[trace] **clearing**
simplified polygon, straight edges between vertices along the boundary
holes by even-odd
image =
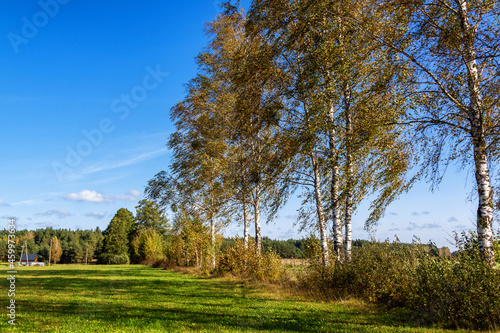
[[[8,289],[7,268],[2,266],[3,275],[0,291],[1,316],[0,331],[5,332],[210,332],[445,332],[449,331],[411,327],[406,321],[408,316],[384,313],[360,302],[317,302],[275,291],[266,291],[263,287],[255,288],[242,283],[218,278],[207,278],[139,265],[106,266],[84,265],[18,268],[16,279],[16,327],[7,324]]]

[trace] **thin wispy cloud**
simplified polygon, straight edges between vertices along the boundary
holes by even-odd
[[[414,211],[411,215],[413,216],[428,215],[431,213],[429,211],[425,211],[419,212]]]
[[[56,210],[50,210],[42,213],[38,213],[34,215],[35,218],[46,217],[50,217],[55,216],[60,219],[68,217],[72,215],[71,213],[70,213],[66,210],[60,210],[54,209]]]
[[[41,229],[50,227],[53,228],[59,228],[60,226],[60,225],[52,223],[53,222],[41,222],[37,223],[34,223],[34,226],[35,224],[37,228],[41,228]]]
[[[118,195],[111,197],[115,200],[128,201],[136,201],[141,195],[142,194],[138,191],[136,190],[132,190],[130,191],[124,195]]]
[[[90,217],[97,219],[102,219],[106,216],[106,212],[89,212],[85,214],[85,216]]]
[[[39,204],[44,202],[44,200],[38,200],[35,199],[31,200],[26,200],[10,204],[13,206],[21,206],[32,205]]]
[[[86,175],[103,171],[107,171],[116,169],[137,164],[157,157],[165,154],[170,150],[167,148],[163,148],[161,149],[141,154],[132,157],[126,160],[121,161],[113,163],[97,165],[91,166],[87,168],[83,169],[82,174]]]
[[[469,228],[469,227],[465,225],[455,225],[454,228],[456,230],[461,230],[459,231],[468,230]]]
[[[4,202],[1,198],[0,201],[0,207],[8,207],[12,206],[11,204]]]
[[[294,231],[292,230],[294,229],[287,229],[289,230],[284,233],[281,233],[278,238],[281,239],[290,239],[295,237],[296,236]]]
[[[454,217],[453,216],[449,218],[448,221],[449,222],[457,222],[458,220]]]
[[[111,177],[106,175],[106,176],[100,179],[93,181],[85,181],[85,185],[88,186],[90,185],[95,186],[100,186],[98,185],[113,183],[120,180],[126,179],[130,177],[130,173],[123,172],[122,173],[115,175],[117,176]]]
[[[406,230],[411,231],[418,230],[422,230],[429,229],[427,230],[436,229],[440,229],[441,227],[441,226],[435,223],[429,223],[422,225],[417,225],[416,223],[412,222],[410,222],[410,227],[406,228]]]
[[[0,217],[2,219],[8,219],[6,220],[12,219],[16,219],[16,221],[20,219],[19,218],[14,216],[4,215]]]

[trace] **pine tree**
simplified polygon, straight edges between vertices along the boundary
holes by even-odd
[[[104,233],[104,237],[102,240],[98,255],[98,263],[103,264],[129,263],[129,250],[130,242],[129,237],[132,233],[134,229],[133,218],[133,214],[128,210],[124,208],[120,208],[111,221]]]

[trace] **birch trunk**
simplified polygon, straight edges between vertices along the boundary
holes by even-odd
[[[260,203],[261,189],[259,184],[257,184],[255,188],[254,209],[255,233],[255,237],[256,247],[258,254],[261,254],[262,247],[261,245],[262,241],[261,236],[260,215]]]
[[[476,57],[476,51],[474,46],[475,32],[475,28],[470,25],[468,13],[467,1],[459,0],[460,8],[460,16],[461,26],[465,38],[464,53],[464,58],[468,73],[468,87],[470,100],[470,104],[467,111],[471,127],[471,133],[473,146],[475,169],[475,173],[478,195],[477,228],[480,250],[484,257],[491,265],[496,266],[492,222],[493,224],[493,192],[490,181],[486,143],[483,121],[482,106],[482,99],[480,87],[480,79],[477,66]]]
[[[350,110],[350,87],[348,84],[344,92],[344,108],[345,114],[346,136],[346,185],[345,208],[345,215],[344,219],[345,225],[345,257],[346,261],[351,261],[352,237],[352,229],[351,222],[352,218],[353,192],[353,178],[352,155],[352,148],[351,144],[352,136],[352,120]]]
[[[350,261],[352,256],[352,227],[351,223],[352,217],[352,191],[349,189],[346,196],[345,209],[345,257],[346,261]]]
[[[477,228],[480,250],[484,257],[491,265],[496,266],[494,246],[493,231],[492,225],[493,219],[493,191],[491,187],[488,166],[488,159],[486,151],[486,146],[484,136],[478,138],[474,138],[474,148],[475,174],[479,201],[477,215]]]
[[[248,206],[246,201],[244,201],[243,204],[243,210],[244,230],[244,245],[245,249],[248,249],[249,233],[249,227],[248,210]]]
[[[334,246],[334,250],[337,262],[342,262],[342,250],[343,246],[342,233],[342,226],[340,218],[339,206],[338,202],[339,198],[339,169],[337,156],[338,154],[336,144],[334,121],[335,121],[334,114],[334,109],[332,105],[329,112],[329,120],[330,126],[328,136],[329,134],[329,147],[331,167],[332,171],[331,188],[331,203],[333,226]]]
[[[211,238],[211,265],[212,269],[215,269],[216,265],[215,248],[215,216],[212,215],[210,220],[211,222],[210,228]]]
[[[313,151],[312,153],[311,151],[310,156],[313,168],[314,178],[314,191],[315,195],[316,207],[318,218],[318,222],[320,233],[320,237],[322,252],[322,258],[324,267],[328,267],[329,254],[327,241],[326,234],[326,230],[324,213],[321,192],[321,180],[319,172],[319,167],[317,159]]]
[[[199,248],[195,247],[195,253],[196,263],[196,267],[197,267],[201,266],[199,264],[199,260],[198,249]]]

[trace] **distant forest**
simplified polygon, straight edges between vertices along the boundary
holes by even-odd
[[[85,263],[86,255],[88,263],[96,262],[102,247],[105,232],[102,232],[98,227],[93,230],[82,230],[54,229],[50,227],[43,229],[38,229],[34,231],[27,230],[23,230],[16,232],[16,261],[19,261],[22,246],[26,243],[28,248],[28,253],[37,253],[39,262],[48,262],[49,258],[50,240],[57,238],[60,244],[61,254],[57,262],[61,264],[70,264]],[[314,236],[301,239],[275,240],[268,237],[263,237],[262,242],[264,252],[273,252],[283,259],[300,259],[313,258],[319,255],[320,247],[320,241]],[[0,230],[0,261],[6,261],[8,248],[7,241],[8,230]],[[234,247],[236,240],[233,238],[226,238],[222,241],[221,248],[221,252],[225,253],[229,247]],[[354,247],[361,247],[371,242],[365,240],[356,240],[352,243]],[[434,245],[430,245],[432,251],[438,251]]]
[[[48,262],[49,258],[50,244],[51,239],[55,239],[59,240],[61,252],[59,260],[60,263],[84,263],[86,254],[89,262],[94,258],[96,250],[104,235],[98,227],[94,230],[84,230],[54,229],[50,227],[49,228],[34,230],[36,231],[22,230],[16,232],[16,261],[18,261],[21,253],[21,247],[26,244],[28,253],[34,253],[38,254],[38,262]],[[8,251],[7,242],[9,231],[3,229],[0,233],[0,259],[6,262]]]
[[[16,260],[19,260],[21,248],[26,242],[28,249],[28,253],[34,253],[38,254],[38,262],[48,262],[49,258],[50,239],[55,237],[59,240],[62,252],[58,262],[62,264],[68,264],[85,263],[86,251],[88,263],[97,258],[98,250],[104,237],[102,232],[98,227],[94,230],[82,230],[56,229],[50,228],[34,230],[36,231],[23,230],[16,232],[17,241],[16,248]],[[299,259],[304,258],[304,249],[307,239],[297,240],[292,239],[286,240],[274,240],[264,236],[263,241],[263,247],[265,251],[274,251],[282,258],[286,258]],[[8,248],[7,241],[8,230],[2,230],[0,233],[0,260],[6,261]],[[233,246],[235,241],[231,238],[225,238],[221,249],[223,253],[228,246]]]

